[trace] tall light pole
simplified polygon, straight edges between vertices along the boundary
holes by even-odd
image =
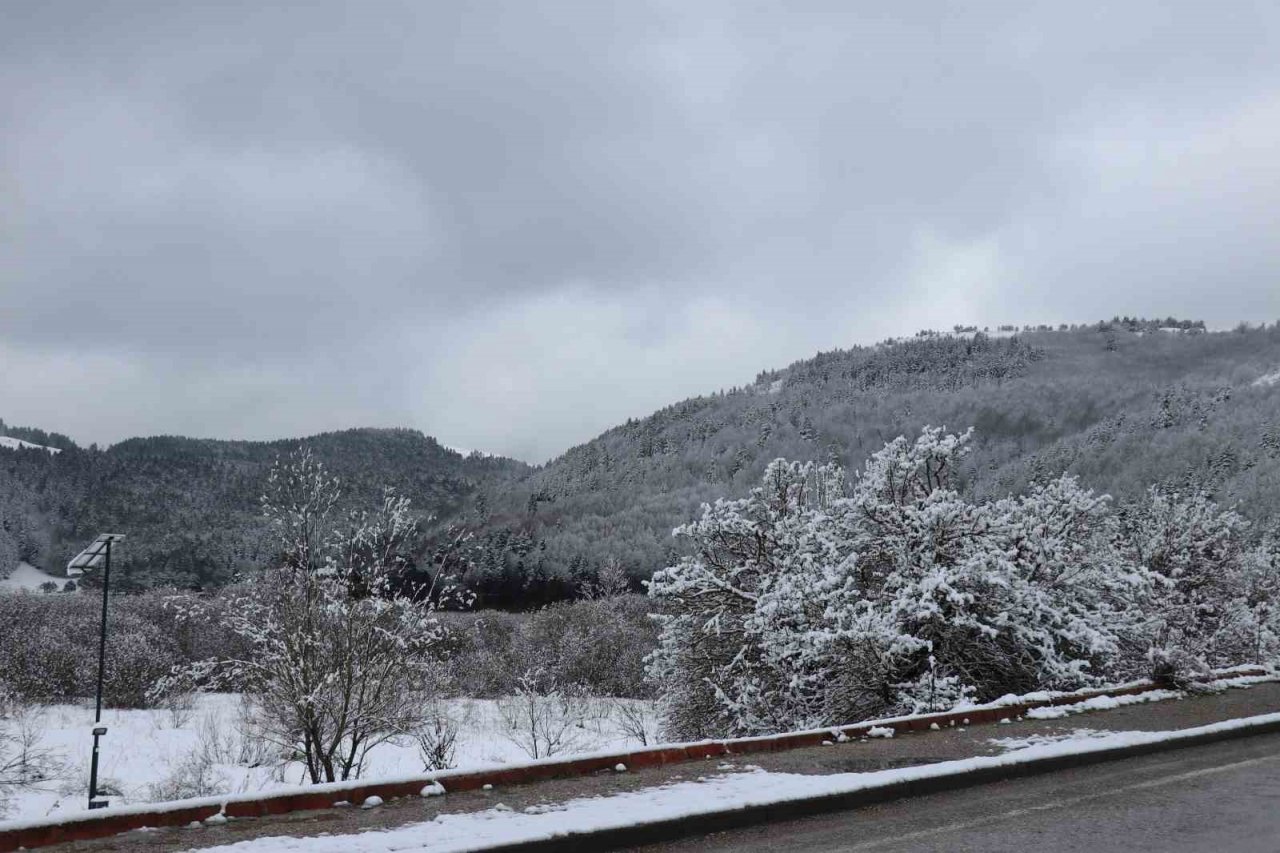
[[[107,632],[107,615],[112,543],[125,540],[124,534],[99,534],[92,543],[67,564],[67,574],[71,577],[82,575],[86,571],[103,566],[103,588],[99,659],[96,695],[95,718],[89,787],[89,809],[105,808],[109,801],[98,796],[97,785],[99,762],[99,738],[108,731],[101,723]]]

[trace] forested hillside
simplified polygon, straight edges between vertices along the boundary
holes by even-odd
[[[416,431],[399,429],[357,429],[292,440],[268,442],[221,441],[164,436],[126,440],[105,450],[80,448],[60,435],[58,455],[32,449],[0,452],[0,516],[10,544],[0,543],[0,560],[22,559],[59,573],[66,560],[100,531],[122,531],[130,537],[119,566],[122,588],[165,585],[204,587],[226,583],[236,572],[258,567],[267,557],[260,500],[271,463],[304,444],[344,483],[344,492],[352,505],[369,505],[385,484],[410,497],[419,514],[452,517],[478,485],[496,476],[513,477],[528,469],[520,462],[474,454],[466,458]],[[50,438],[39,430],[9,430],[31,441]]]
[[[752,385],[685,401],[609,431],[473,505],[483,531],[476,584],[512,596],[529,574],[553,578],[587,577],[608,558],[620,559],[634,579],[672,562],[670,528],[695,517],[701,502],[747,493],[772,459],[838,461],[852,472],[894,436],[916,434],[925,424],[977,429],[974,450],[961,473],[961,485],[979,498],[1019,492],[1030,482],[1067,472],[1079,474],[1087,485],[1128,500],[1154,484],[1203,489],[1254,519],[1269,524],[1280,515],[1280,324],[1206,334],[1201,323],[1122,320],[1077,328],[1002,330],[990,336],[970,330],[825,353],[780,370],[761,373]]]
[[[1280,324],[1208,333],[1196,322],[1117,320],[1084,327],[923,333],[911,339],[830,352],[760,375],[750,385],[684,401],[617,427],[540,467],[474,454],[466,458],[411,430],[352,430],[304,440],[364,503],[386,482],[412,498],[417,509],[470,529],[468,582],[489,605],[527,606],[579,593],[607,562],[617,562],[637,581],[673,561],[672,527],[694,518],[701,502],[747,493],[772,459],[838,461],[851,473],[887,441],[930,425],[977,431],[958,483],[976,499],[1021,492],[1031,482],[1069,472],[1123,502],[1154,484],[1203,490],[1266,527],[1280,517]],[[105,450],[85,449],[54,433],[7,428],[0,432],[62,449],[63,453],[0,450],[0,519],[23,559],[56,570],[76,546],[100,530],[119,529],[131,535],[127,581],[137,585],[213,586],[265,559],[258,500],[271,462],[300,442],[227,442],[166,437],[129,440]]]

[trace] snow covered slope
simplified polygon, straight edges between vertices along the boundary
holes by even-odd
[[[68,579],[64,577],[60,578],[49,574],[25,562],[20,562],[17,568],[6,578],[0,579],[0,591],[16,591],[25,590],[33,592],[38,592],[42,584],[49,582],[55,583],[60,591]]]
[[[1268,387],[1280,384],[1280,369],[1264,375],[1255,380],[1252,384],[1256,387]]]
[[[57,448],[48,447],[5,436],[0,436],[0,448],[17,450],[18,449],[42,449],[47,451],[52,454],[57,454],[62,451]]]

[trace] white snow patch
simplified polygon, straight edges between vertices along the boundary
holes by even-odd
[[[177,728],[171,712],[165,709],[105,709],[102,720],[109,732],[102,740],[100,774],[123,792],[110,797],[110,812],[155,811],[150,788],[173,774],[185,758],[201,749],[208,729],[216,730],[224,739],[236,739],[241,697],[235,694],[210,694],[197,697],[194,710]],[[23,821],[74,820],[88,815],[84,794],[92,743],[88,730],[93,718],[92,705],[55,705],[36,708],[32,722],[41,735],[40,747],[52,751],[64,771],[35,787],[14,792],[0,824],[0,831]],[[447,788],[449,775],[489,767],[534,764],[520,748],[507,738],[495,700],[458,699],[445,703],[450,715],[460,723],[456,758],[457,770],[432,774]],[[269,791],[314,790],[313,786],[302,787],[306,773],[301,763],[293,762],[280,766],[269,764],[253,767],[231,764],[215,764],[214,770],[224,794],[205,799],[218,806],[230,800],[255,797]],[[351,789],[372,780],[411,779],[427,784],[417,744],[407,741],[379,745],[369,755],[362,782],[332,783],[335,802],[349,798]],[[642,746],[622,732],[615,717],[602,713],[609,700],[599,699],[601,714],[593,713],[578,734],[579,753],[616,755]],[[559,762],[568,755],[558,755],[535,763]],[[190,807],[190,799],[172,807]]]
[[[1115,696],[1103,695],[1072,704],[1028,709],[1026,718],[1046,720],[1063,718],[1070,715],[1101,710],[1110,710],[1129,705],[1184,698],[1186,694],[1180,691],[1157,689],[1138,694]]]
[[[1156,732],[1120,732],[1102,737],[1033,745],[1010,753],[865,773],[849,773],[821,776],[753,771],[703,779],[697,782],[681,782],[614,795],[570,800],[557,806],[548,803],[519,813],[503,805],[481,812],[439,815],[432,821],[344,836],[296,837],[264,837],[206,849],[203,853],[390,853],[455,853],[669,820],[828,795],[851,793],[889,784],[922,779],[958,776],[986,768],[1010,766],[1050,757],[1097,752],[1129,746],[1179,740],[1202,734],[1280,723],[1280,712],[1183,730]]]
[[[1038,734],[1022,737],[989,738],[988,743],[999,747],[1008,752],[1051,743],[1059,743],[1071,741],[1079,741],[1094,740],[1107,737],[1118,733],[1114,731],[1102,731],[1086,728],[1078,728],[1069,733],[1055,734]]]
[[[24,562],[20,562],[17,567],[6,578],[0,579],[0,591],[21,591],[38,592],[44,583],[54,583],[59,592],[67,582],[68,578],[55,576],[47,573],[36,567]]]
[[[1272,674],[1265,675],[1243,675],[1220,678],[1207,683],[1207,686],[1213,689],[1226,689],[1230,688],[1247,689],[1259,683],[1273,682],[1279,680],[1277,676]]]
[[[1253,381],[1252,385],[1256,387],[1271,387],[1280,384],[1280,369],[1278,369],[1262,376]]]
[[[14,438],[5,436],[0,436],[0,448],[15,450],[22,449],[35,449],[44,450],[53,455],[60,453],[62,449],[44,446]]]

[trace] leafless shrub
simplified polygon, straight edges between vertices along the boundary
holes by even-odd
[[[249,700],[243,700],[234,718],[229,722],[224,720],[220,714],[208,713],[203,717],[199,733],[200,748],[210,755],[214,763],[254,768],[281,764],[291,757],[286,754],[260,731],[257,711]]]
[[[307,451],[273,467],[263,508],[280,537],[283,559],[279,565],[255,576],[237,594],[226,597],[221,622],[248,649],[244,658],[216,659],[192,666],[175,675],[215,689],[242,689],[251,699],[253,729],[262,739],[286,752],[301,754],[312,783],[359,778],[370,750],[417,730],[422,722],[421,692],[437,664],[431,652],[441,635],[432,610],[451,582],[446,572],[436,572],[429,588],[414,590],[419,600],[398,593],[397,585],[418,527],[407,500],[388,490],[373,511],[340,516],[340,486]]]
[[[20,700],[16,694],[0,685],[0,815],[6,811],[8,797],[16,791],[58,778],[65,770],[62,760],[55,751],[43,745],[41,733],[32,706]]]
[[[657,713],[652,703],[642,700],[614,699],[611,704],[611,712],[620,733],[643,746],[648,746],[658,741],[659,722]]]
[[[436,701],[431,702],[426,718],[414,734],[417,742],[424,769],[430,771],[450,769],[455,766],[456,744],[459,726],[457,721],[442,702]]]
[[[175,690],[164,696],[161,703],[171,727],[175,729],[187,728],[193,717],[195,709],[195,695],[193,691]]]
[[[153,802],[212,796],[230,792],[230,782],[226,775],[219,770],[211,753],[202,742],[183,757],[162,780],[150,784],[147,789],[147,798]]]
[[[579,748],[582,742],[582,731],[592,712],[590,697],[579,687],[558,685],[541,671],[530,670],[520,677],[515,694],[498,700],[497,706],[505,737],[533,759],[548,757]]]

